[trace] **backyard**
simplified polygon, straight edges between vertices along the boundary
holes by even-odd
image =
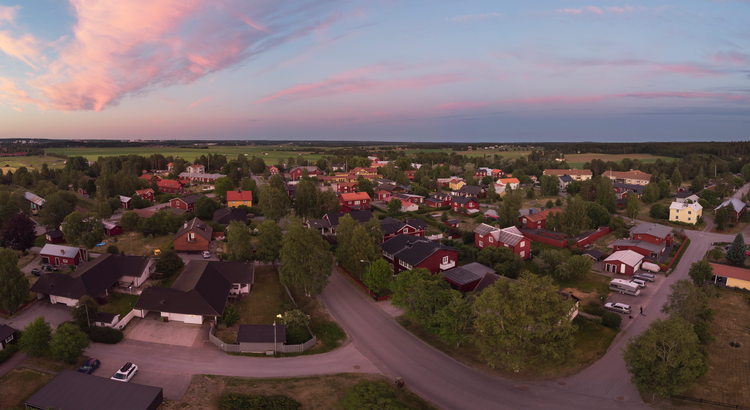
[[[10,371],[10,372],[0,378],[0,408],[4,409],[17,408],[24,408],[23,402],[52,379],[56,375],[49,373],[23,367],[19,367]]]
[[[122,319],[131,311],[138,299],[139,295],[134,295],[119,293],[114,293],[109,298],[107,304],[100,306],[99,311],[108,313],[119,314],[119,318]]]
[[[97,247],[91,249],[92,252],[104,253],[108,246],[113,244],[117,246],[120,252],[124,252],[129,255],[146,256],[152,256],[155,249],[165,250],[166,249],[172,249],[173,235],[160,235],[145,237],[139,232],[123,232],[122,235],[104,238],[105,245]]]

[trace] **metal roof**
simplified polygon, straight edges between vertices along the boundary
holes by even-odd
[[[650,242],[641,240],[619,239],[612,243],[609,247],[620,246],[636,247],[652,252],[657,253],[661,253],[665,248],[664,244],[660,245],[654,244]]]
[[[732,197],[723,202],[718,206],[714,209],[717,210],[725,206],[728,206],[729,203],[732,203],[733,206],[735,211],[738,212],[742,211],[746,206],[746,204],[739,199],[737,198]]]
[[[630,229],[629,232],[631,234],[647,234],[659,238],[665,238],[672,233],[672,228],[662,225],[653,223],[655,224],[644,224],[638,225]]]
[[[213,228],[202,221],[196,217],[189,221],[184,223],[176,233],[174,238],[176,239],[189,232],[193,232],[199,235],[205,239],[211,241],[213,230]]]
[[[286,338],[285,325],[281,324],[275,325],[239,325],[239,328],[236,341],[239,343],[286,343]]]
[[[461,266],[445,271],[442,273],[445,278],[459,285],[463,285],[480,280],[484,277],[486,273],[494,273],[494,270],[477,262],[474,262],[466,265]]]
[[[624,263],[629,266],[634,266],[638,263],[644,259],[644,256],[634,251],[628,250],[624,251],[619,251],[615,252],[607,258],[606,257],[605,262],[620,262]]]
[[[74,258],[79,252],[81,248],[74,247],[51,244],[46,244],[39,253],[42,255],[51,255],[68,258]]]
[[[24,192],[24,197],[31,202],[39,206],[42,206],[45,201],[44,199],[30,192]]]

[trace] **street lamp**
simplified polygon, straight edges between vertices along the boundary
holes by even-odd
[[[369,272],[371,275],[371,271],[372,265],[371,261],[367,260],[361,260],[359,261],[363,263],[366,262],[369,264]]]
[[[274,355],[276,355],[277,351],[277,342],[276,325],[276,321],[275,319],[273,323],[274,329]],[[277,318],[282,318],[282,316],[281,314],[277,314]]]
[[[132,243],[132,239],[134,235],[134,233],[131,233],[130,238],[131,256],[133,254]]]

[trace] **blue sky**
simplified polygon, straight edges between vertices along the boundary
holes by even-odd
[[[611,141],[734,140],[747,139],[750,117],[750,1],[621,2],[568,0],[523,2],[458,1],[367,2],[335,0],[273,1],[139,0],[116,2],[101,0],[43,1],[0,1],[0,137],[72,138],[366,140],[395,141]]]

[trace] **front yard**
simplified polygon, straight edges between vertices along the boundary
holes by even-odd
[[[158,235],[147,238],[143,236],[141,232],[125,232],[121,235],[104,238],[105,245],[97,247],[91,249],[92,252],[104,253],[109,245],[113,244],[117,246],[119,251],[129,255],[146,256],[152,256],[155,249],[163,250],[172,248],[173,235]]]
[[[24,408],[23,402],[27,399],[52,379],[56,375],[24,367],[20,367],[10,371],[0,379],[0,408],[4,409],[19,408]]]

